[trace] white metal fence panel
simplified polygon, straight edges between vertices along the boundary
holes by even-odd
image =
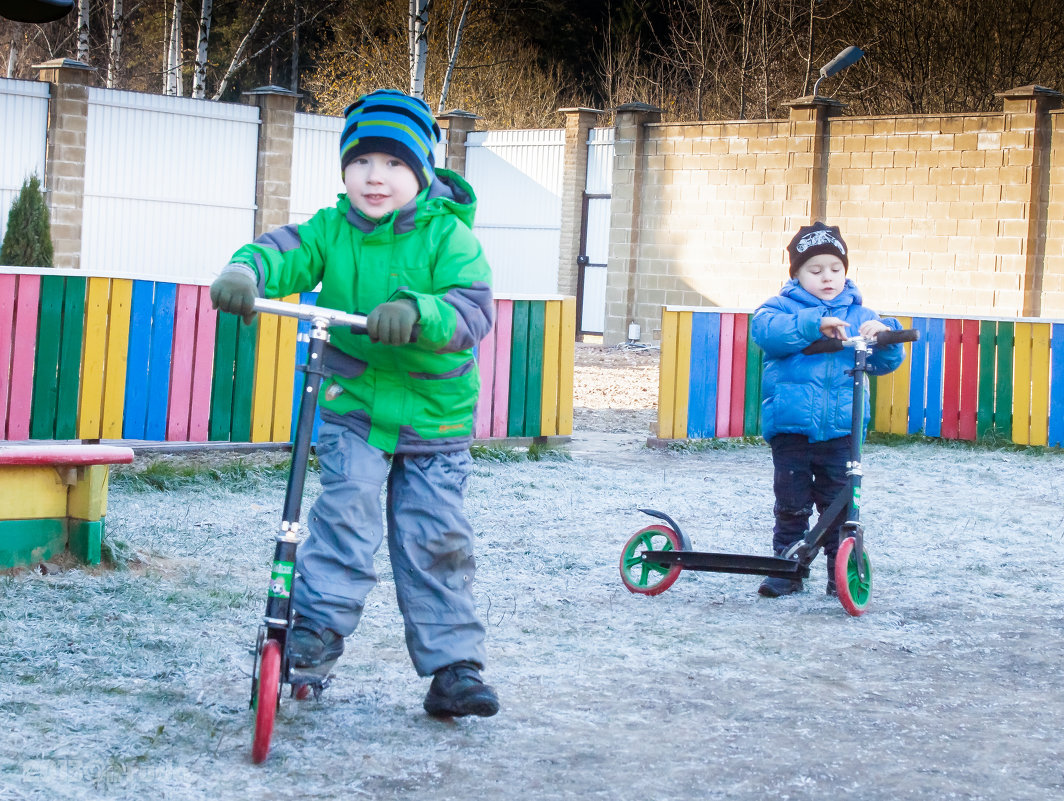
[[[334,205],[338,194],[345,191],[340,169],[339,154],[339,141],[344,118],[296,113],[293,137],[292,179],[290,202],[290,222],[303,223],[320,209]]]
[[[555,294],[558,290],[562,179],[564,164],[564,129],[475,132],[467,136],[466,176],[478,197],[475,230],[493,270],[495,292],[502,294]]]
[[[25,180],[34,174],[40,179],[43,192],[45,183],[47,120],[49,97],[48,83],[0,78],[0,242],[6,231],[7,221],[11,206],[18,195]]]
[[[585,189],[587,204],[584,238],[585,243],[584,254],[589,258],[583,274],[580,326],[583,332],[603,332],[605,323],[605,306],[612,183],[612,174],[614,150],[614,128],[594,128],[589,131],[588,142],[588,161]]]
[[[86,153],[85,190],[81,268],[110,275],[190,283],[209,283],[239,246],[253,239],[259,117],[257,107],[158,95],[90,88]]]

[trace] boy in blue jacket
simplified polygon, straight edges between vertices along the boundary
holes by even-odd
[[[846,485],[846,464],[849,459],[852,416],[852,352],[844,351],[806,355],[801,350],[824,336],[842,339],[859,334],[867,338],[887,329],[899,330],[898,320],[883,318],[862,304],[862,297],[855,284],[847,278],[848,252],[838,227],[818,222],[801,228],[788,245],[790,278],[778,295],[761,304],[753,316],[750,334],[765,354],[762,388],[762,434],[771,446],[774,466],[775,521],[772,546],[776,555],[782,555],[806,533],[814,504],[821,515]],[[901,344],[873,349],[868,362],[871,374],[884,375],[899,367],[905,355]],[[802,580],[767,576],[758,588],[761,595],[774,598],[803,590]],[[835,594],[834,560],[838,547],[838,529],[825,543],[828,577],[827,594]],[[871,416],[866,392],[862,438]]]

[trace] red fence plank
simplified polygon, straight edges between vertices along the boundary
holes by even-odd
[[[7,439],[8,402],[11,383],[10,378],[12,352],[14,340],[15,297],[17,281],[17,275],[0,275],[0,439]]]
[[[196,327],[196,311],[199,287],[190,285],[178,285],[175,316],[168,418],[166,436],[168,441],[184,441],[188,439],[192,384],[192,368],[194,360]]]
[[[14,341],[18,343],[12,354],[7,427],[7,439],[12,440],[29,439],[32,398],[32,377],[36,354],[37,324],[41,278],[36,275],[24,275],[19,277],[17,294],[15,300]]]
[[[735,323],[734,319],[736,315],[732,313],[721,313],[721,320],[718,364],[716,432],[718,436],[731,436],[732,361]]]
[[[748,314],[733,314],[734,327],[731,374],[732,380],[729,437],[743,437],[745,399],[745,376],[747,353]]]
[[[210,401],[212,384],[216,328],[218,315],[212,308],[209,295],[209,286],[198,287],[198,301],[192,370],[191,405],[189,417],[188,441],[206,442],[209,434]]]
[[[948,439],[957,439],[959,435],[961,350],[961,319],[945,319],[944,347],[943,400],[941,437]]]
[[[500,300],[496,309],[495,336],[495,365],[494,384],[492,392],[492,413],[491,436],[499,438],[507,437],[509,396],[510,361],[513,315],[513,300]]]
[[[976,421],[978,406],[979,327],[979,322],[975,320],[963,320],[961,324],[961,365],[958,434],[960,439],[972,441],[976,439]]]

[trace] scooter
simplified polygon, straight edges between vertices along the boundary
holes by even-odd
[[[871,598],[872,574],[870,560],[864,546],[864,531],[859,519],[862,473],[863,415],[868,358],[874,348],[918,339],[918,331],[906,329],[898,331],[883,331],[872,337],[855,336],[843,340],[827,338],[816,341],[802,351],[807,354],[836,352],[848,347],[854,351],[853,384],[853,411],[851,423],[851,452],[847,467],[847,484],[808,532],[781,556],[774,557],[695,551],[689,538],[667,513],[651,509],[638,510],[664,522],[647,526],[630,537],[622,549],[619,565],[622,581],[631,592],[651,596],[661,594],[675,583],[683,570],[756,575],[796,580],[809,577],[811,564],[824,546],[830,534],[838,528],[840,542],[835,561],[834,576],[839,600],[848,615],[859,616],[865,612]]]
[[[262,763],[267,757],[283,684],[290,684],[292,697],[302,700],[313,694],[317,699],[330,682],[333,660],[311,670],[297,669],[289,659],[288,638],[293,626],[291,599],[293,585],[298,579],[295,570],[297,548],[302,538],[300,520],[303,492],[312,439],[318,396],[324,375],[323,358],[331,326],[343,326],[358,334],[366,334],[366,316],[314,306],[256,298],[254,309],[258,312],[293,317],[311,322],[307,360],[300,368],[306,375],[296,426],[289,474],[280,528],[276,539],[265,614],[257,635],[252,681],[250,706],[255,712],[255,726],[251,759],[256,763]]]

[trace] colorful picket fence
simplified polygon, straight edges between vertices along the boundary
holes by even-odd
[[[1064,321],[963,319],[929,316],[897,316],[901,324],[921,332],[919,341],[905,345],[909,357],[896,372],[871,379],[872,429],[882,432],[974,441],[992,431],[1020,445],[1064,446]],[[752,436],[760,432],[760,383],[763,354],[749,336],[750,311],[681,309],[666,307],[663,311],[659,381],[658,438],[673,439]]]
[[[0,279],[0,440],[107,440],[265,443],[290,441],[303,377],[297,369],[306,355],[308,323],[263,314],[249,327],[236,317],[211,310],[207,287],[127,278],[89,277],[70,271],[4,272]],[[575,301],[571,298],[496,299],[497,325],[477,353],[483,382],[475,428],[477,438],[568,436],[572,431],[573,344],[575,340]],[[314,293],[286,299],[314,303]]]

